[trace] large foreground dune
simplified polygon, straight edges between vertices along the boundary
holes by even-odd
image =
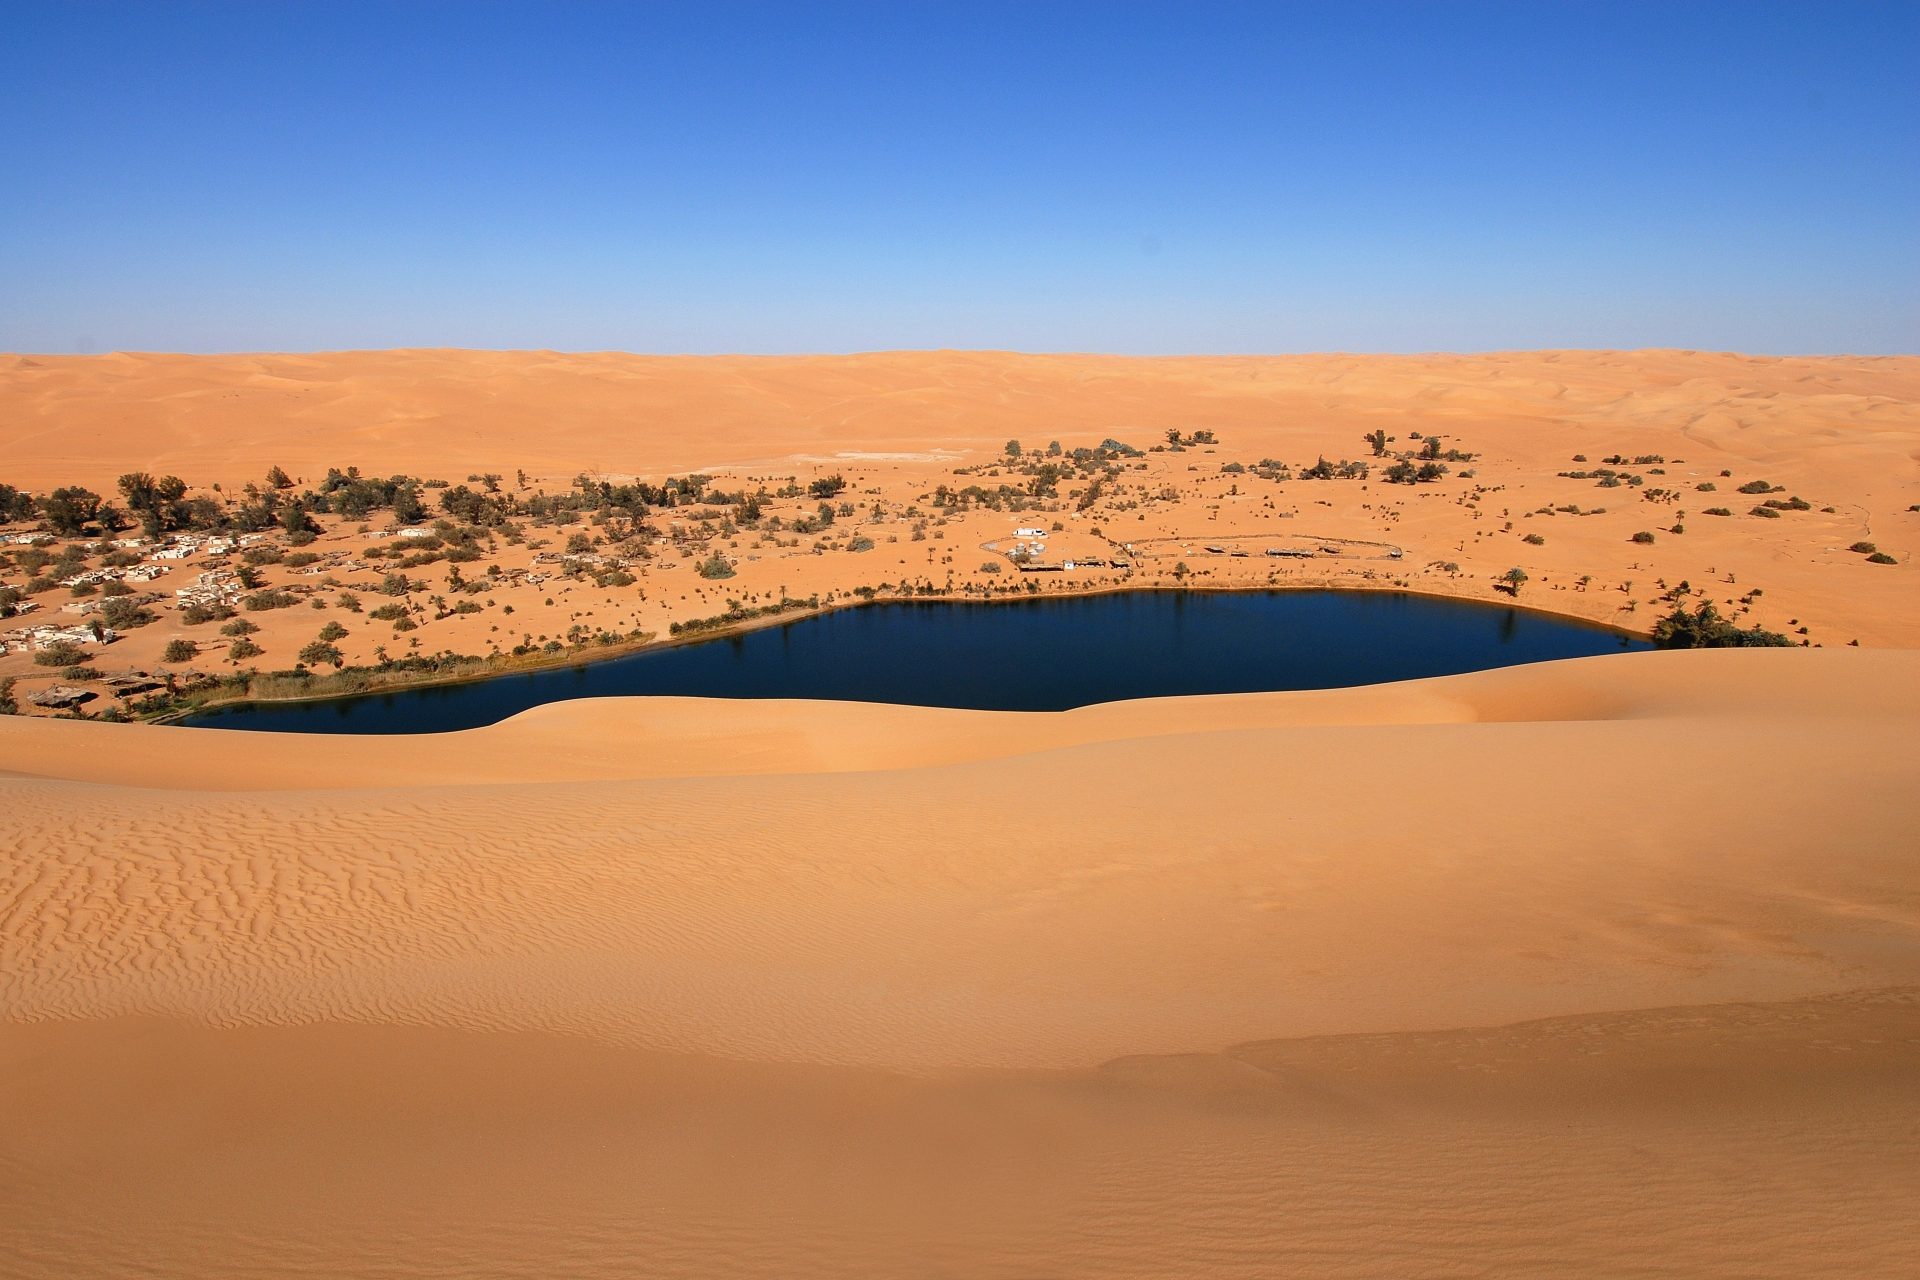
[[[861,706],[614,701],[553,706],[468,734],[368,741],[0,719],[0,1097],[0,1272],[15,1275],[1084,1275],[1898,1274],[1920,1269],[1920,1101],[1920,656],[1903,651],[1773,651],[1633,654],[1358,691],[1142,702],[1031,716]]]

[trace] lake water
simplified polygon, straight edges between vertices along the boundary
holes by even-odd
[[[1504,606],[1370,592],[1154,592],[998,603],[892,602],[823,614],[765,629],[578,666],[322,702],[237,705],[188,719],[195,726],[303,732],[404,733],[447,731],[486,725],[542,703],[585,697],[640,695],[831,699],[1001,710],[1050,711],[1114,700],[1175,695],[1329,688],[1430,677],[1563,658],[1650,649],[1650,642],[1608,629]]]

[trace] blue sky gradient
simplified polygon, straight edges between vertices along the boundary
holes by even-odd
[[[1771,352],[1915,352],[1920,334],[1920,4],[936,4],[23,4],[8,7],[0,64],[0,350],[325,350],[406,345],[779,353],[943,346],[1165,353],[1677,346]]]

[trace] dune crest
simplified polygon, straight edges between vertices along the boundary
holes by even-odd
[[[1899,1208],[1920,1186],[1909,1144],[1919,1072],[1920,908],[1912,899],[1920,658],[1908,653],[1727,651],[1613,656],[1374,689],[1114,704],[1041,717],[850,705],[605,702],[546,708],[482,731],[385,741],[118,729],[169,747],[141,761],[99,748],[111,725],[0,722],[0,786],[9,855],[0,866],[0,1084],[22,1107],[0,1142],[13,1207],[0,1212],[0,1245],[26,1275],[57,1274],[63,1246],[115,1266],[222,1276],[330,1272],[518,1274],[563,1256],[579,1274],[712,1274],[897,1274],[916,1257],[968,1274],[1167,1275],[1205,1239],[1210,1274],[1378,1274],[1385,1256],[1483,1266],[1819,1274],[1824,1259],[1899,1270],[1917,1256]]]

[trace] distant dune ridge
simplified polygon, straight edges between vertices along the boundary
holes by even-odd
[[[1638,653],[1351,691],[1154,700],[1037,716],[830,704],[607,700],[545,707],[483,731],[372,741],[1,719],[0,1075],[11,1117],[0,1136],[0,1271],[21,1275],[647,1275],[1898,1274],[1920,1266],[1910,1207],[1920,1193],[1920,914],[1913,833],[1920,810],[1920,658],[1907,651]]]
[[[1920,357],[1763,357],[1682,351],[1160,358],[946,351],[826,356],[644,356],[632,354],[406,350],[278,355],[0,356],[0,449],[13,484],[109,483],[127,467],[213,479],[254,479],[265,458],[312,476],[335,464],[438,475],[523,468],[563,476],[584,470],[677,472],[835,452],[986,448],[995,452],[1006,438],[1118,433],[1146,444],[1170,427],[1232,432],[1235,445],[1294,445],[1303,430],[1326,429],[1348,447],[1374,426],[1483,433],[1558,426],[1678,430],[1683,439],[1757,458],[1779,449],[1817,449],[1874,466],[1913,461],[1920,412]],[[1555,430],[1535,443],[1562,464],[1569,434]]]

